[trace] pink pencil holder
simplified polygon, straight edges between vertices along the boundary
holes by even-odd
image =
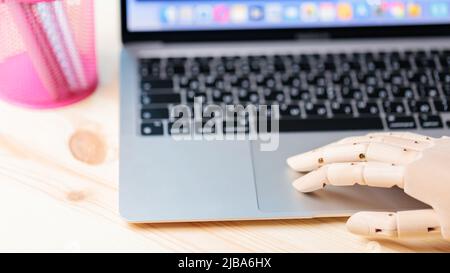
[[[33,108],[51,108],[64,106],[78,101],[90,95],[96,88],[98,82],[95,48],[94,9],[92,0],[0,0],[0,97],[10,102]]]

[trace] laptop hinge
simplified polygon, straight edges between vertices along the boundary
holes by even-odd
[[[295,40],[303,41],[306,40],[326,40],[331,39],[331,35],[329,33],[325,32],[315,32],[313,33],[298,33],[294,35]]]

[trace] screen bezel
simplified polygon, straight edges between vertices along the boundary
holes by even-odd
[[[348,38],[402,37],[450,36],[450,24],[418,25],[399,26],[353,27],[319,28],[300,28],[278,29],[254,29],[232,30],[185,31],[146,32],[129,32],[127,24],[127,0],[121,0],[121,21],[122,39],[123,43],[150,41],[171,42],[186,42],[225,41],[244,41],[267,40],[291,40],[307,37]]]

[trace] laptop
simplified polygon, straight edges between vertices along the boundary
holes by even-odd
[[[292,182],[302,175],[289,169],[286,158],[346,137],[380,131],[407,131],[436,137],[450,134],[450,0],[381,0],[253,1],[193,0],[189,1],[121,0],[123,50],[121,56],[120,115],[120,213],[129,223],[160,222],[281,219],[346,216],[361,210],[388,211],[419,209],[427,206],[409,197],[399,188],[384,189],[364,187],[332,187],[310,194],[299,193],[292,186]]]

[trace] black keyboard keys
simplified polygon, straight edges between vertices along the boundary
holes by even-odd
[[[281,132],[296,132],[319,131],[325,131],[348,130],[376,130],[383,129],[382,119],[378,117],[369,117],[367,118],[322,118],[300,119],[281,119],[279,124],[279,128]]]
[[[310,116],[320,116],[322,117],[327,116],[327,109],[325,104],[315,104],[310,102],[306,102],[308,103],[305,103],[305,110],[307,115]]]
[[[356,104],[359,114],[362,115],[374,115],[378,116],[380,112],[379,108],[377,103],[359,102]]]
[[[177,104],[181,103],[181,99],[180,94],[145,94],[141,95],[141,104],[145,106],[147,106],[151,104],[168,104],[172,103]]]
[[[331,102],[330,107],[331,105],[331,110],[334,115],[343,116],[352,116],[353,114],[353,112],[352,105],[349,103]]]
[[[408,76],[408,80],[411,82],[420,84],[424,84],[424,85],[428,84],[430,80],[428,74],[424,72],[410,72]]]
[[[189,92],[188,90],[186,94],[187,102],[192,103],[196,102],[194,101],[200,101],[200,99],[203,103],[207,101],[207,94],[204,92],[197,92],[190,90]]]
[[[425,129],[435,129],[442,128],[443,126],[442,120],[440,116],[436,115],[434,115],[420,114],[419,117],[420,126]]]
[[[395,115],[388,115],[386,119],[387,124],[389,129],[394,130],[398,130],[413,129],[417,128],[416,123],[413,116]]]
[[[152,119],[168,119],[169,117],[169,110],[166,108],[156,108],[152,109],[142,109],[141,112],[141,118],[145,120]]]
[[[427,101],[410,101],[409,104],[410,110],[415,113],[430,113],[432,110],[430,103]]]
[[[437,112],[450,112],[450,106],[447,100],[434,100],[434,105]]]
[[[273,91],[269,89],[266,89],[264,92],[266,101],[271,102],[277,102],[281,103],[285,102],[286,97],[285,96],[284,92],[280,91]]]
[[[202,98],[204,103],[232,105],[238,103],[245,105],[274,104],[280,105],[281,131],[310,131],[360,129],[380,129],[384,123],[391,129],[412,129],[418,126],[425,128],[441,128],[444,122],[435,113],[450,113],[450,72],[450,54],[448,50],[410,50],[402,52],[357,52],[353,54],[344,53],[258,56],[237,56],[153,59],[145,59],[141,61],[138,68],[141,79],[141,101],[142,107],[140,115],[142,121],[141,134],[146,135],[159,135],[163,132],[162,120],[170,119],[170,108],[184,101],[191,104],[195,98]],[[386,114],[386,122],[380,122]]]
[[[301,111],[299,105],[284,105],[284,104],[280,106],[280,113],[281,117],[290,117],[288,118],[296,117],[300,117],[301,113]]]
[[[174,86],[173,81],[171,80],[143,80],[142,83],[142,91],[147,92],[151,92],[155,90],[173,90]]]
[[[247,103],[251,103],[256,104],[260,101],[260,97],[258,93],[256,92],[249,92],[249,91],[245,89],[242,89],[238,91],[238,97],[240,101],[240,102]]]
[[[387,98],[388,96],[388,91],[384,88],[377,88],[372,86],[368,86],[366,90],[367,96],[370,98]]]
[[[141,125],[141,134],[144,136],[155,136],[164,135],[164,130],[163,123],[160,121],[156,121],[152,122],[146,122]]]
[[[363,93],[361,89],[345,87],[341,90],[342,94],[342,97],[346,99],[355,99],[359,100],[363,98]]]
[[[419,95],[422,96],[420,97],[425,99],[428,98],[434,98],[439,96],[439,92],[437,87],[431,86],[421,86],[417,89],[419,90]]]
[[[450,84],[450,72],[442,72],[438,74],[437,80],[441,82],[443,84]]]
[[[387,113],[391,113],[402,114],[406,113],[406,109],[403,103],[404,102],[397,101],[399,102],[387,101],[383,103],[384,111]]]
[[[310,100],[311,98],[311,94],[308,89],[303,89],[291,88],[289,91],[289,93],[291,97],[292,100]]]
[[[215,90],[212,92],[213,100],[214,102],[219,103],[231,104],[233,101],[234,100],[233,95],[231,92],[223,92],[220,90]]]
[[[414,92],[412,88],[411,87],[393,86],[391,90],[394,97],[397,98],[407,98],[409,99],[414,97]]]

